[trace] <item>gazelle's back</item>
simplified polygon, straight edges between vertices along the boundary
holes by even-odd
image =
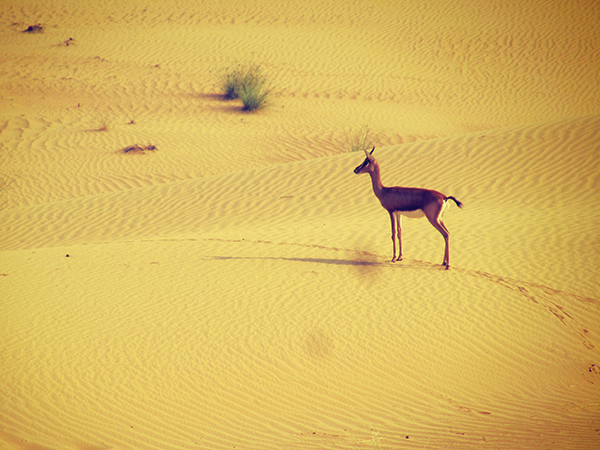
[[[382,197],[380,200],[383,207],[387,210],[393,212],[405,212],[416,211],[423,208],[423,205],[436,202],[443,203],[446,198],[442,193],[428,189],[404,187],[384,187],[382,191]]]

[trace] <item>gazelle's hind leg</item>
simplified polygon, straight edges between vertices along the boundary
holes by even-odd
[[[443,223],[442,218],[444,210],[445,203],[439,204],[435,203],[426,206],[423,210],[427,218],[430,222],[440,233],[443,237],[445,241],[445,251],[443,264],[448,270],[449,266],[449,232]]]

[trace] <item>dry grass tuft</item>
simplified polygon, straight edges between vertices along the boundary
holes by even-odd
[[[353,133],[351,132],[349,136],[349,151],[354,152],[361,152],[365,150],[370,149],[376,145],[381,137],[381,133],[375,133],[366,125],[364,128],[357,132]]]

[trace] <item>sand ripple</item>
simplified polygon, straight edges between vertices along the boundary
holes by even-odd
[[[262,449],[396,448],[592,449],[598,440],[600,286],[595,268],[599,266],[600,119],[598,2],[385,1],[319,2],[82,2],[6,0],[0,9],[0,152],[0,449]],[[451,233],[452,271],[441,268],[443,241],[427,221],[405,220],[403,232],[404,261],[392,264],[389,219],[372,192],[369,178],[351,173],[365,156],[348,152],[348,135],[367,126],[379,135],[376,152],[385,185],[424,186],[459,198],[466,207],[449,209],[445,221]],[[259,63],[274,87],[270,105],[256,114],[241,113],[239,103],[223,101],[215,86],[218,70],[240,63]],[[144,154],[121,151],[132,145],[157,146]],[[20,32],[33,23],[43,24],[43,33]]]

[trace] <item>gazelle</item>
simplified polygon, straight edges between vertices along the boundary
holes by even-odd
[[[401,227],[402,216],[414,218],[427,217],[430,222],[442,235],[445,241],[445,252],[443,265],[449,268],[449,233],[443,222],[443,215],[448,205],[447,200],[453,200],[459,208],[462,208],[462,203],[452,196],[447,196],[437,191],[419,188],[397,187],[386,187],[382,185],[379,166],[372,154],[375,148],[374,146],[370,153],[365,149],[366,158],[362,164],[355,168],[354,174],[367,173],[371,176],[373,191],[383,207],[387,210],[390,216],[392,229],[393,253],[392,262],[402,260]],[[396,241],[396,233],[398,238],[399,251],[397,254]]]

